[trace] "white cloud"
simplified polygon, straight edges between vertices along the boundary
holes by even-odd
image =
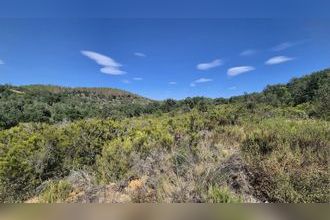
[[[144,79],[140,77],[139,77],[134,77],[133,80],[138,81],[140,81]]]
[[[238,88],[235,86],[231,86],[233,87],[230,87],[227,89],[232,90],[236,90]]]
[[[100,65],[104,66],[121,67],[122,65],[116,62],[111,58],[107,56],[91,51],[81,51],[82,54],[93,60]]]
[[[131,83],[130,81],[125,79],[126,80],[122,80],[122,83],[128,84]]]
[[[289,42],[285,42],[280,44],[272,48],[273,51],[281,51],[289,48],[295,45],[295,43]]]
[[[200,78],[190,83],[191,88],[192,87],[195,87],[197,85],[195,84],[210,82],[214,80],[207,78]]]
[[[171,85],[176,85],[178,83],[174,81],[172,81],[168,83]]]
[[[236,76],[241,74],[247,72],[255,70],[255,68],[251,66],[239,66],[237,67],[233,67],[227,70],[227,75],[232,76]]]
[[[96,62],[98,64],[102,66],[104,66],[99,70],[103,73],[113,75],[122,75],[126,73],[125,71],[120,70],[120,67],[122,67],[122,65],[111,58],[107,56],[91,51],[88,51],[84,50],[80,52],[85,56]]]
[[[134,55],[140,57],[145,57],[147,56],[143,53],[137,52],[135,52]]]
[[[309,39],[305,39],[303,40],[292,42],[284,42],[280,44],[279,44],[272,48],[273,51],[282,51],[295,46],[306,43],[306,42],[310,41]]]
[[[203,83],[213,81],[212,79],[205,78],[201,78],[196,80],[195,79],[195,83]]]
[[[213,68],[214,68],[223,64],[223,61],[221,59],[217,59],[215,60],[214,60],[208,63],[201,63],[197,65],[197,69],[200,70],[207,70]]]
[[[5,64],[3,60],[0,59],[0,65],[1,65]]]
[[[264,63],[267,65],[273,65],[282,63],[290,61],[294,59],[294,58],[283,56],[276,56],[274,57],[273,57],[269,59]]]
[[[242,56],[250,56],[255,54],[256,52],[256,50],[252,49],[248,49],[243,51],[239,54]]]
[[[113,75],[122,75],[126,73],[126,72],[123,71],[117,68],[115,68],[110,66],[106,66],[104,67],[99,70],[103,73]]]

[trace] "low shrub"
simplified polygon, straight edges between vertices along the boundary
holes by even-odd
[[[208,190],[207,197],[207,202],[214,203],[238,203],[242,202],[242,199],[233,194],[229,189],[225,187],[213,186],[211,185]]]
[[[295,121],[280,119],[275,120],[271,119],[258,124],[256,128],[248,134],[247,138],[242,144],[242,150],[246,159],[254,173],[254,178],[253,183],[259,194],[265,197],[268,201],[275,202],[329,202],[329,183],[328,162],[330,142],[329,138],[330,131],[328,122],[316,121]]]
[[[69,182],[64,180],[59,180],[61,181],[54,181],[48,184],[44,191],[42,192],[40,196],[40,200],[41,202],[50,203],[63,203],[68,198],[70,193],[72,192],[73,188]]]

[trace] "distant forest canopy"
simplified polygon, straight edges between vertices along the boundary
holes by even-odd
[[[330,119],[328,108],[330,105],[330,69],[325,69],[300,78],[295,78],[286,84],[280,84],[267,86],[262,92],[249,94],[228,98],[218,98],[214,99],[202,97],[191,97],[181,100],[168,99],[163,101],[154,101],[122,90],[107,88],[69,88],[56,86],[44,85],[15,86],[9,85],[0,85],[0,130],[7,129],[17,125],[22,122],[36,122],[53,123],[73,121],[86,118],[120,118],[138,116],[145,114],[158,113],[164,113],[174,111],[179,111],[186,112],[192,109],[197,108],[202,111],[206,111],[210,106],[222,104],[237,103],[245,104],[249,108],[255,108],[256,105],[263,104],[278,107],[283,107],[288,106],[297,107],[305,112],[310,117]]]

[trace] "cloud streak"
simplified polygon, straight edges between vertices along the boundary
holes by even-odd
[[[130,84],[132,82],[129,80],[125,79],[121,81],[123,82],[122,83],[126,84]]]
[[[174,81],[169,82],[168,84],[172,85],[176,85],[178,83]]]
[[[273,57],[269,59],[264,63],[267,65],[273,65],[282,63],[290,61],[294,59],[295,58],[283,56],[276,56],[274,57]]]
[[[84,50],[82,50],[81,53],[85,56],[94,61],[102,67],[100,70],[103,73],[111,75],[122,75],[126,73],[126,72],[121,70],[122,65],[121,64],[116,62],[115,60],[110,57],[106,56],[96,52]]]
[[[289,48],[294,46],[296,44],[292,42],[285,42],[280,44],[279,44],[272,48],[273,51],[281,51]]]
[[[233,67],[228,69],[227,71],[227,75],[230,76],[235,76],[248,72],[255,70],[256,69],[252,66],[236,66],[238,67]]]
[[[195,84],[205,83],[213,81],[213,79],[205,78],[200,78],[190,83],[191,88],[192,87],[195,87],[197,85]]]
[[[298,45],[303,44],[309,41],[307,38],[306,40],[304,40],[293,42],[284,42],[280,44],[279,44],[272,48],[273,51],[282,51],[287,49]]]
[[[134,77],[133,80],[138,81],[142,81],[144,79],[140,77]]]
[[[252,49],[248,49],[243,51],[240,53],[240,56],[249,56],[254,55],[257,51]]]
[[[134,55],[140,57],[145,57],[147,56],[143,53],[139,52],[135,52]]]
[[[0,59],[0,65],[4,65],[5,64],[3,60]]]
[[[221,59],[218,59],[214,60],[208,63],[201,63],[196,66],[197,69],[200,70],[206,70],[214,68],[223,64],[223,61]]]

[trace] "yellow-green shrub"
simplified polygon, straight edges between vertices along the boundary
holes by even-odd
[[[73,188],[69,182],[64,180],[59,180],[61,181],[55,181],[48,184],[46,188],[42,193],[40,197],[41,202],[50,203],[63,203],[67,199],[69,195],[73,190]]]
[[[237,203],[242,202],[242,200],[231,192],[230,191],[229,189],[225,187],[213,186],[211,185],[208,190],[207,195],[207,202],[214,203]]]
[[[329,183],[328,162],[330,142],[329,122],[315,121],[294,121],[283,119],[273,119],[271,120],[266,120],[257,125],[255,129],[248,134],[247,139],[243,142],[242,147],[245,158],[249,164],[254,173],[254,180],[255,188],[259,191],[260,195],[271,201],[278,202],[329,202]]]

